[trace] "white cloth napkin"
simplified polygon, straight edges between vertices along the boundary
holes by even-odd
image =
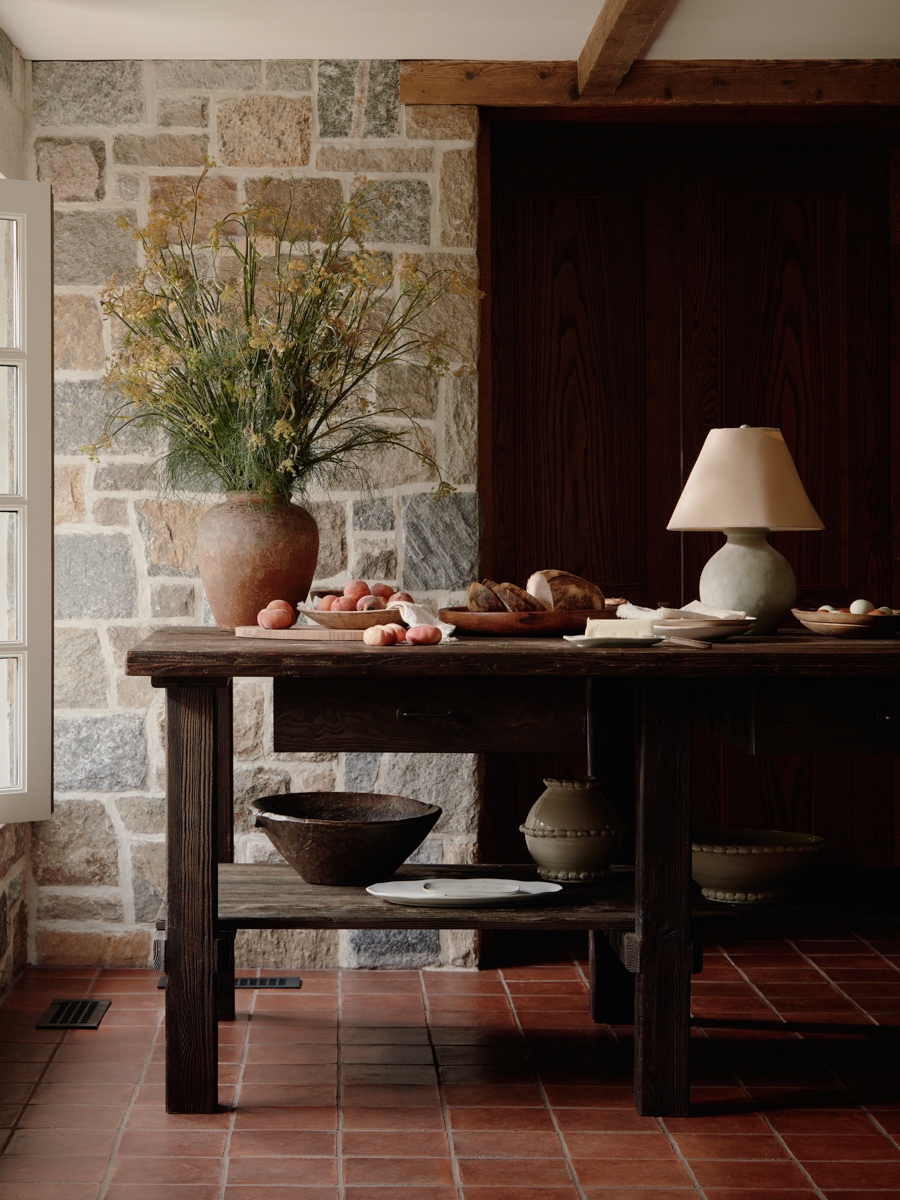
[[[627,602],[619,606],[616,614],[617,618],[636,620],[660,620],[668,618],[699,616],[722,619],[727,618],[744,618],[747,614],[743,611],[720,609],[704,604],[697,600],[681,608],[661,607],[657,609],[644,608]]]

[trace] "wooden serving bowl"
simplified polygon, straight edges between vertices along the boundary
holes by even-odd
[[[472,612],[463,606],[439,610],[439,619],[455,626],[461,633],[498,636],[551,637],[561,637],[566,634],[584,634],[588,619],[615,619],[616,613],[615,607],[602,610],[565,610],[489,613]]]
[[[871,613],[861,614],[830,613],[793,608],[792,613],[808,630],[825,636],[847,638],[889,638],[900,632],[900,613],[895,609],[892,615],[882,614],[875,616]]]
[[[360,611],[340,612],[300,610],[302,615],[327,628],[357,630],[364,629],[377,625],[401,622],[400,610],[396,608],[362,610]]]
[[[402,863],[422,842],[442,813],[439,807],[401,796],[374,793],[310,792],[263,797],[251,803],[257,826],[263,829],[278,851],[306,882],[330,886],[363,886],[388,880]]]

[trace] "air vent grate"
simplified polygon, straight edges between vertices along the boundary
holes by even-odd
[[[36,1025],[37,1029],[60,1028],[97,1029],[110,1004],[110,1000],[102,1000],[54,999]]]
[[[245,978],[241,977],[235,979],[235,989],[242,989],[297,989],[301,988],[301,982],[298,978],[290,977],[273,977]],[[166,989],[166,976],[162,976],[157,983],[157,989]]]

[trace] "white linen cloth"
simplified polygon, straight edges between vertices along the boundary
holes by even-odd
[[[748,615],[743,611],[722,609],[707,605],[697,600],[681,608],[661,607],[657,609],[644,608],[627,602],[618,607],[616,615],[621,619],[641,619],[655,621],[670,618],[699,616],[713,618],[743,618]]]

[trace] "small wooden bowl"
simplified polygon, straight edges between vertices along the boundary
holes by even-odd
[[[854,614],[823,612],[793,608],[792,613],[804,627],[815,633],[825,636],[845,638],[889,638],[900,632],[900,612],[894,610],[893,615],[881,614],[874,617],[872,613]]]
[[[363,610],[359,611],[340,612],[300,610],[302,615],[327,628],[359,630],[382,624],[401,623],[400,609],[395,608]]]

